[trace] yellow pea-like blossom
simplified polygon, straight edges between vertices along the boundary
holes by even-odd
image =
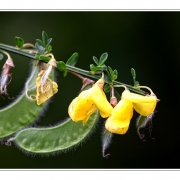
[[[124,99],[121,99],[118,103],[114,108],[112,114],[106,121],[105,126],[107,130],[113,133],[120,134],[125,134],[127,131],[129,127],[130,121],[133,115],[133,106],[132,102]]]
[[[113,133],[120,134],[125,134],[127,131],[129,127],[130,121],[133,115],[133,109],[134,109],[140,114],[144,116],[148,116],[154,112],[158,100],[157,98],[150,88],[149,88],[145,86],[139,86],[140,88],[144,88],[148,89],[151,93],[152,94],[144,96],[135,93],[131,93],[124,85],[118,85],[114,87],[124,87],[125,89],[122,94],[121,99],[117,105],[114,108],[112,112],[112,114],[106,121],[105,126],[107,130]]]
[[[68,111],[68,113],[72,120],[76,122],[82,120],[83,124],[83,125],[87,122],[89,118],[94,112],[97,108],[94,103],[90,95],[91,93],[90,88],[89,90],[85,90],[80,93],[79,96],[74,99],[73,100],[69,106]]]
[[[68,113],[72,120],[76,122],[81,120],[83,121],[83,125],[87,122],[92,113],[97,109],[99,109],[101,117],[108,117],[111,115],[113,108],[108,101],[105,94],[102,89],[104,85],[104,79],[102,78],[98,80],[90,89],[82,91],[79,95],[79,96],[74,99],[69,106],[68,111]]]

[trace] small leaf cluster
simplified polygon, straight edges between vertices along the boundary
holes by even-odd
[[[101,55],[99,61],[97,57],[93,56],[93,59],[96,65],[92,64],[90,66],[91,74],[98,74],[103,72],[104,74],[104,78],[106,83],[108,83],[104,86],[104,90],[106,93],[110,92],[110,86],[114,84],[112,83],[117,79],[118,75],[118,73],[116,69],[115,70],[111,70],[113,69],[109,66],[106,66],[105,63],[108,57],[108,53],[106,52]]]
[[[92,64],[90,66],[91,73],[94,74],[102,71],[107,70],[107,68],[105,64],[104,64],[108,57],[108,53],[104,52],[106,53],[104,53],[101,55],[99,61],[97,57],[93,56],[93,59],[96,65]]]
[[[49,59],[49,57],[45,56],[47,54],[51,52],[52,50],[52,46],[50,44],[52,40],[52,38],[48,38],[48,36],[46,32],[44,30],[42,33],[42,40],[38,39],[36,39],[36,41],[35,46],[38,53],[36,55],[36,59],[48,61]]]
[[[24,44],[24,40],[21,38],[17,36],[16,36],[14,40],[15,40],[15,43],[18,49],[21,49],[22,48]]]
[[[115,79],[117,79],[118,75],[118,73],[116,69],[115,68],[114,72],[110,66],[106,66],[105,63],[108,57],[108,53],[106,52],[101,55],[99,61],[97,57],[93,56],[93,61],[94,61],[96,65],[92,64],[90,66],[91,74],[98,74],[104,72],[104,78],[106,82],[112,84]]]
[[[44,30],[42,33],[42,40],[38,39],[36,39],[36,44],[35,44],[37,51],[38,49],[39,54],[44,55],[42,54],[49,53],[52,51],[52,46],[50,44],[52,40],[52,38],[48,38],[48,36],[46,32]]]
[[[42,33],[42,40],[38,39],[36,39],[35,48],[36,52],[37,50],[36,57],[34,57],[38,60],[48,61],[51,59],[45,55],[49,53],[52,51],[52,46],[49,44],[52,42],[52,38],[48,38],[48,36],[46,32],[44,30]],[[24,47],[25,43],[24,45],[24,40],[20,37],[16,36],[14,40],[15,40],[16,47],[19,49],[26,48]]]

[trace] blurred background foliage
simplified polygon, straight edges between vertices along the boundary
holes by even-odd
[[[46,31],[49,37],[53,38],[52,45],[54,54],[57,61],[66,61],[74,52],[78,52],[79,56],[78,62],[76,66],[83,69],[89,70],[89,65],[93,63],[92,57],[95,56],[99,58],[102,53],[108,52],[108,58],[106,65],[118,70],[118,81],[128,84],[133,85],[133,81],[130,70],[132,68],[136,69],[137,79],[141,85],[145,85],[150,87],[161,101],[157,105],[157,112],[153,120],[153,128],[152,135],[156,140],[149,139],[148,128],[144,131],[146,135],[146,142],[142,142],[137,135],[135,127],[135,122],[138,115],[135,112],[128,131],[126,135],[114,135],[112,143],[106,152],[112,155],[107,159],[103,159],[101,151],[101,133],[105,119],[100,119],[96,130],[88,140],[78,147],[65,153],[55,154],[48,157],[33,156],[23,153],[13,145],[9,147],[0,144],[0,168],[103,168],[180,168],[179,162],[180,160],[179,148],[180,136],[179,94],[180,58],[180,12],[110,12],[52,12],[24,12],[0,12],[0,43],[11,45],[15,45],[14,38],[16,36],[22,37],[26,43],[28,42],[35,43],[35,39],[41,38],[42,31]],[[69,104],[79,93],[81,86],[81,80],[70,74],[65,78],[58,70],[56,74],[59,87],[59,91],[52,99],[48,109],[34,126],[41,126],[46,127],[54,125],[60,122],[68,116],[67,109]],[[13,78],[11,83],[8,87],[9,94],[16,98],[24,86],[25,81],[29,73],[29,67],[30,59],[11,53],[14,60],[15,68],[12,69]],[[1,98],[0,103],[1,108],[12,102],[6,98],[6,100]],[[0,61],[0,67],[4,65],[4,61]],[[117,90],[121,93],[121,87]]]

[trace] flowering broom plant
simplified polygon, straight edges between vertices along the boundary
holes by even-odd
[[[0,59],[5,60],[0,77],[0,93],[1,97],[10,99],[11,103],[6,107],[0,109],[1,118],[0,121],[0,137],[1,143],[9,146],[13,143],[25,153],[40,154],[51,154],[55,152],[60,152],[77,146],[87,138],[93,131],[99,120],[104,121],[104,125],[102,128],[102,154],[104,158],[109,156],[104,152],[109,147],[113,133],[122,135],[128,133],[129,126],[132,119],[135,110],[139,115],[136,122],[137,133],[141,140],[145,140],[144,135],[140,133],[140,129],[145,127],[149,124],[150,129],[152,124],[152,119],[154,115],[157,103],[159,100],[152,90],[146,86],[141,86],[136,79],[136,72],[132,67],[131,72],[134,82],[133,86],[116,81],[118,77],[118,71],[113,69],[105,64],[107,61],[108,53],[103,53],[99,59],[93,55],[94,64],[90,64],[90,70],[84,70],[76,67],[78,56],[76,52],[66,61],[59,61],[53,56],[51,43],[53,39],[48,37],[47,33],[42,31],[42,40],[36,39],[36,44],[28,43],[24,43],[23,39],[19,37],[15,37],[15,45],[11,46],[0,43]],[[65,77],[70,73],[82,80],[82,87],[78,96],[74,98],[67,108],[67,112],[69,116],[64,122],[54,126],[48,127],[33,127],[31,126],[42,113],[49,101],[58,91],[58,84],[55,79],[54,72],[55,69]],[[16,64],[14,59],[10,56],[9,52],[15,53],[29,58],[32,62],[31,72],[19,97],[15,99],[11,97],[8,91],[8,86],[12,80],[11,68],[14,68]],[[119,94],[118,87],[124,88],[123,94]]]

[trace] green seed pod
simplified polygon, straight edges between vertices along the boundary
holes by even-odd
[[[11,141],[15,142],[15,143],[20,149],[26,153],[42,154],[47,154],[64,151],[70,148],[75,147],[80,144],[83,140],[85,140],[88,135],[90,135],[97,122],[98,118],[99,120],[99,114],[97,109],[90,117],[88,122],[87,122],[85,126],[82,126],[81,122],[73,122],[70,118],[61,124],[58,125],[53,127],[47,128],[31,128],[25,129],[16,134],[17,135],[13,138],[9,139],[8,143],[11,143]]]

